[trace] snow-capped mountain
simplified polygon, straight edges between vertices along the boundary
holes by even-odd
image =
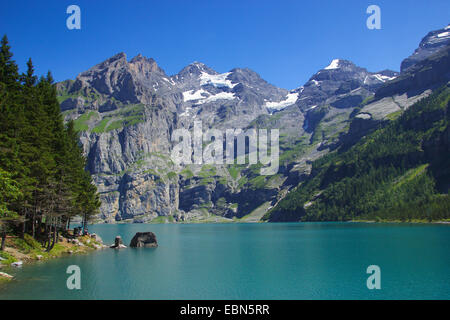
[[[411,67],[418,62],[423,60],[429,57],[443,48],[450,45],[450,24],[444,28],[430,32],[423,38],[418,47],[411,56],[405,59],[401,64],[401,71],[402,73],[406,71]]]
[[[341,59],[333,59],[329,65],[312,76],[307,83],[302,86],[299,90],[297,105],[303,110],[316,106],[327,104],[339,107],[345,107],[362,101],[374,93],[382,84],[395,78],[399,74],[389,70],[378,72],[369,72],[365,69],[357,66],[353,63],[349,61]]]
[[[318,72],[302,87],[289,91],[270,84],[253,71],[245,68],[236,68],[224,73],[220,73],[200,62],[191,63],[175,75],[170,76],[152,59],[139,55],[128,61],[125,53],[120,53],[79,74],[76,79],[58,83],[62,109],[66,119],[74,119],[82,132],[80,140],[88,157],[88,167],[102,195],[103,203],[101,218],[108,221],[130,219],[150,219],[152,215],[175,215],[184,211],[192,211],[198,201],[197,195],[190,195],[196,187],[186,189],[170,179],[160,178],[170,172],[175,172],[176,168],[156,155],[168,155],[172,146],[170,132],[179,127],[191,128],[195,120],[201,120],[204,127],[219,128],[245,128],[253,125],[259,119],[269,119],[271,123],[266,126],[279,128],[281,133],[293,138],[313,132],[316,124],[324,117],[337,114],[341,108],[347,116],[362,100],[373,94],[376,87],[395,76],[395,72],[390,71],[371,73],[345,60],[334,60],[329,66]],[[330,104],[325,114],[321,113],[325,104]],[[189,184],[196,184],[202,181],[190,180]],[[316,109],[320,111],[320,118],[315,113]]]
[[[176,84],[182,95],[182,101],[181,116],[185,118],[184,122],[194,119],[206,121],[209,124],[215,123],[224,125],[231,122],[237,127],[243,127],[253,120],[256,115],[269,113],[270,109],[270,103],[277,103],[283,100],[288,93],[287,90],[275,87],[264,80],[256,73],[249,69],[243,69],[237,68],[225,73],[219,73],[208,67],[202,63],[194,62],[181,70],[179,73],[171,77]]]
[[[388,70],[370,72],[345,59],[333,59],[301,86],[289,91],[270,84],[249,68],[237,68],[220,73],[200,62],[191,63],[175,75],[170,76],[152,59],[139,55],[129,60],[124,53],[118,54],[79,74],[75,79],[61,82],[57,86],[62,111],[66,120],[72,119],[80,133],[80,140],[88,159],[88,169],[92,173],[103,203],[99,220],[108,222],[123,221],[146,222],[160,216],[177,220],[204,219],[204,209],[218,217],[241,217],[265,203],[273,204],[310,171],[310,161],[319,157],[338,145],[355,141],[376,125],[388,120],[389,115],[403,110],[428,92],[421,92],[431,85],[443,82],[448,63],[448,50],[424,66],[416,62],[419,71],[410,75],[408,71],[401,74]],[[262,179],[255,176],[251,168],[235,168],[230,171],[225,167],[193,166],[179,167],[171,163],[169,155],[172,148],[171,133],[180,126],[190,130],[195,120],[202,120],[203,128],[230,129],[255,127],[280,130],[280,173],[272,178]],[[414,59],[440,47],[441,53],[447,37],[448,28],[430,33],[422,42]],[[405,75],[416,80],[414,93],[403,94],[404,82],[411,83],[411,79],[404,80]],[[429,70],[434,70],[437,76],[428,74]]]

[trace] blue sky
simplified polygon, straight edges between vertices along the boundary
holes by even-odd
[[[267,81],[280,87],[292,89],[302,85],[318,70],[328,65],[333,58],[348,59],[372,72],[388,68],[398,70],[402,59],[411,54],[428,31],[442,28],[449,23],[450,0],[411,1],[349,0],[342,1],[328,0],[304,1],[230,0],[226,1],[206,0],[161,1],[115,0],[28,1],[20,0],[3,2],[0,14],[0,34],[7,34],[13,49],[15,59],[23,71],[27,57],[32,57],[38,74],[44,74],[50,69],[57,81],[73,78],[79,73],[119,52],[125,52],[130,59],[139,53],[152,58],[171,76],[193,61],[201,61],[219,72],[225,72],[235,67],[247,67],[257,72]],[[381,9],[382,30],[369,30],[366,26],[366,7],[376,3]],[[81,30],[68,30],[66,26],[66,7],[76,3],[81,9]]]

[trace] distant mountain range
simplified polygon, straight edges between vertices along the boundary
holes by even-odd
[[[450,35],[448,27],[431,32],[424,38],[416,52],[401,63],[401,73],[389,70],[370,72],[344,59],[334,59],[329,65],[312,76],[304,85],[290,91],[271,85],[252,70],[237,68],[221,74],[199,62],[191,63],[174,76],[168,76],[153,59],[139,55],[128,61],[124,53],[118,54],[78,75],[75,80],[67,80],[57,84],[59,99],[65,120],[74,120],[75,126],[80,132],[80,141],[88,158],[88,167],[100,192],[103,205],[98,220],[110,223],[119,222],[227,221],[231,219],[238,221],[281,220],[299,220],[304,214],[292,206],[285,218],[277,207],[287,195],[314,176],[312,162],[331,152],[349,148],[373,131],[389,123],[413,104],[450,80],[449,55]],[[198,165],[176,166],[169,157],[172,147],[171,134],[177,127],[192,128],[195,120],[201,120],[204,127],[223,129],[230,128],[264,128],[280,130],[280,171],[274,176],[260,176],[257,165],[234,165],[224,166]]]

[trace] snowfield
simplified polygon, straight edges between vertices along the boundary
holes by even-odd
[[[230,72],[221,74],[213,75],[203,72],[202,73],[200,77],[200,84],[201,86],[208,85],[212,85],[217,88],[224,87],[232,88],[238,84],[234,84],[229,80],[226,78],[231,74]]]
[[[196,91],[192,90],[184,92],[183,91],[183,96],[184,102],[192,101],[196,101],[196,104],[202,104],[219,100],[232,100],[236,98],[234,94],[235,93],[227,92],[221,92],[214,95],[209,95],[211,94],[206,91],[202,89]]]
[[[208,94],[208,92],[202,89],[196,91],[192,90],[184,92],[183,91],[183,96],[184,102],[198,100],[205,98],[206,97],[201,94]]]
[[[339,59],[335,59],[333,60],[332,60],[331,64],[325,68],[325,70],[329,70],[338,69],[339,68],[339,64],[340,60]]]
[[[294,93],[289,93],[286,97],[286,99],[279,102],[266,102],[264,106],[270,111],[275,111],[281,110],[293,104],[297,101],[298,97],[298,92]]]

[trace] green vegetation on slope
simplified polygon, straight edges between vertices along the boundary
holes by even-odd
[[[140,123],[144,122],[144,105],[140,104],[135,105],[131,105],[124,107],[117,111],[109,113],[105,116],[98,122],[92,130],[92,132],[97,133],[101,133],[126,127],[134,125]],[[87,130],[90,129],[86,126],[80,129],[83,130]],[[83,114],[79,119],[86,115],[87,114]]]
[[[74,121],[74,129],[77,131],[87,131],[89,128],[87,122],[93,118],[94,117],[98,115],[98,113],[94,111],[90,111],[83,114],[75,120]]]
[[[444,87],[412,106],[400,116],[384,127],[364,138],[350,149],[331,153],[313,163],[312,176],[289,194],[265,215],[264,219],[272,221],[310,221],[368,219],[401,220],[405,221],[415,219],[440,220],[450,218],[450,202],[448,191],[450,172],[449,112],[450,88]]]

